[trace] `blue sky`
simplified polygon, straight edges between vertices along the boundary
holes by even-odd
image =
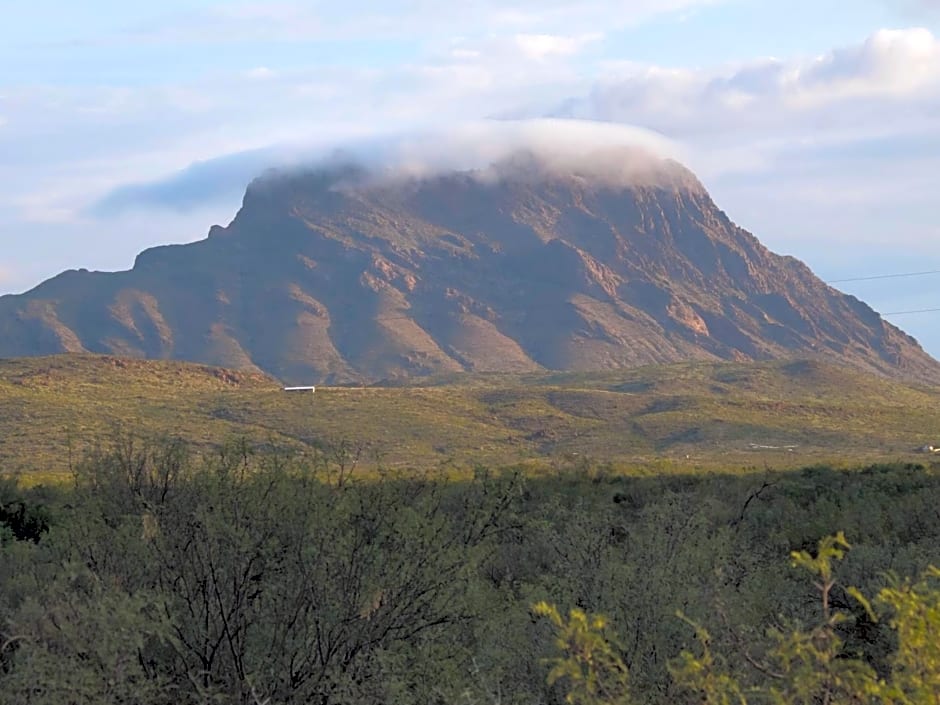
[[[0,44],[0,294],[22,291],[65,268],[122,269],[147,245],[200,239],[211,224],[232,219],[246,180],[270,160],[289,160],[309,150],[401,131],[443,130],[460,121],[488,118],[557,116],[624,123],[656,131],[674,142],[726,212],[777,251],[798,256],[826,279],[940,268],[940,199],[935,196],[940,153],[940,0],[466,0],[458,5],[431,0],[274,1],[165,0],[160,3],[38,0],[5,8]],[[940,307],[940,276],[841,284],[884,312]],[[940,313],[891,317],[940,357]]]

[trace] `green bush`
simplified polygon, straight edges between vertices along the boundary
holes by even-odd
[[[567,472],[527,478],[514,471],[478,468],[473,477],[459,482],[414,472],[358,476],[355,443],[322,443],[313,454],[294,455],[237,441],[224,445],[209,459],[174,441],[155,443],[124,436],[77,464],[75,485],[57,492],[0,484],[2,505],[41,509],[46,523],[39,540],[15,540],[11,530],[0,546],[0,703],[280,704],[370,704],[559,705],[599,697],[649,705],[694,703],[714,690],[729,702],[773,702],[760,668],[813,685],[805,692],[778,684],[781,698],[812,698],[823,681],[838,698],[860,673],[885,687],[869,696],[893,703],[921,703],[935,685],[920,664],[932,656],[934,565],[940,564],[940,520],[935,507],[940,481],[933,471],[884,466],[850,473],[815,467],[810,473],[623,478]],[[574,670],[546,674],[559,666],[558,628],[585,642],[568,655],[595,651],[598,614],[604,615],[603,660],[626,667],[612,680],[596,680],[580,655],[581,691],[572,688]],[[827,585],[828,618],[820,594],[781,559],[792,552]],[[854,540],[848,553],[838,540],[820,554],[817,539],[842,529]],[[694,667],[711,678],[692,692]],[[884,582],[883,573],[924,577]],[[529,607],[538,602],[548,619],[539,619]],[[677,680],[682,657],[691,671]],[[551,613],[550,604],[575,609]],[[856,597],[873,594],[870,606]]]

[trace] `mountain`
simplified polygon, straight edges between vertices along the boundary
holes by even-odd
[[[0,297],[0,357],[82,352],[192,361],[266,373],[291,382],[371,381],[463,371],[601,370],[694,359],[738,361],[817,356],[885,375],[940,382],[940,366],[909,336],[887,322],[863,302],[823,284],[801,261],[772,253],[719,209],[693,174],[672,160],[633,164],[630,153],[606,159],[604,168],[561,167],[525,151],[486,169],[419,176],[379,176],[360,167],[333,165],[301,172],[267,174],[249,185],[240,211],[228,227],[213,226],[207,239],[190,244],[158,247],[141,252],[131,270],[113,273],[66,271],[22,295]]]

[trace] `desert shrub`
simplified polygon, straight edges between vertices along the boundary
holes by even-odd
[[[926,645],[904,651],[904,614],[920,615],[934,577],[923,572],[940,561],[940,519],[934,507],[940,483],[934,471],[885,466],[848,473],[819,467],[807,473],[668,477],[583,477],[571,472],[524,478],[518,472],[479,467],[471,478],[459,482],[417,472],[359,476],[356,444],[328,442],[304,457],[235,440],[198,457],[182,443],[121,437],[77,463],[75,484],[54,494],[0,483],[0,500],[42,508],[49,519],[39,541],[3,541],[0,550],[0,702],[86,702],[284,704],[402,703],[560,705],[570,693],[563,677],[548,685],[544,660],[558,656],[554,625],[571,627],[572,608],[590,633],[593,615],[605,615],[604,637],[629,673],[628,699],[653,705],[695,702],[697,697],[670,670],[683,650],[704,659],[688,621],[708,626],[712,673],[733,679],[749,699],[762,678],[750,662],[777,666],[781,643],[821,623],[820,601],[801,573],[780,560],[792,551],[817,558],[819,539],[844,527],[854,546],[838,563],[839,578],[829,591],[829,608],[842,617],[822,634],[840,643],[840,652],[889,684],[903,652],[911,665],[930,655]],[[556,621],[534,618],[530,604],[564,605]],[[870,611],[845,586],[873,596]],[[884,571],[915,578],[885,585]],[[913,665],[905,694],[918,688]],[[767,637],[774,626],[784,637]]]
[[[51,518],[50,513],[39,492],[27,492],[18,487],[14,479],[0,478],[0,542],[14,540],[38,542],[50,527]]]

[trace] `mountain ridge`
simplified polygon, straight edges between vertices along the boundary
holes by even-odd
[[[753,360],[815,356],[885,375],[940,382],[940,366],[917,343],[860,301],[823,284],[801,261],[772,253],[719,209],[693,172],[672,161],[631,160],[622,154],[587,161],[588,168],[545,162],[530,153],[518,153],[488,169],[390,177],[355,165],[266,174],[249,185],[241,208],[228,227],[212,226],[206,239],[185,245],[160,246],[140,252],[131,271],[108,273],[66,271],[23,295],[0,297],[0,356],[87,352],[185,360],[268,373],[287,381],[371,381],[466,371],[600,370],[690,360]]]

